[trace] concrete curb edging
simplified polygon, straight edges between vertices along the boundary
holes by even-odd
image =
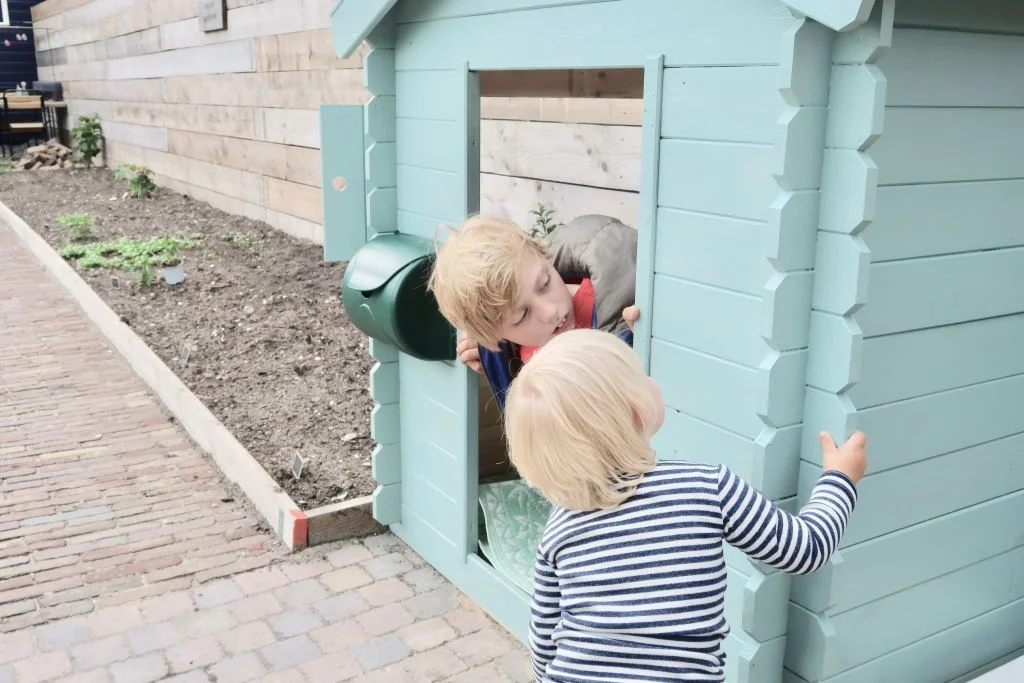
[[[17,234],[25,246],[71,295],[112,346],[124,357],[134,371],[159,398],[199,446],[210,455],[223,474],[240,488],[290,551],[296,551],[315,544],[383,531],[372,517],[372,495],[303,512],[267,473],[248,451],[132,329],[126,325],[92,288],[43,238],[5,204],[0,201],[0,222],[5,223]]]

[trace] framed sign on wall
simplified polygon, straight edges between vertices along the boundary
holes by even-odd
[[[225,0],[198,0],[198,14],[200,26],[202,31],[207,32],[226,29],[226,11]]]

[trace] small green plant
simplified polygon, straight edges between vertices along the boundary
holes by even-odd
[[[180,254],[182,250],[194,248],[201,243],[197,236],[161,236],[142,240],[124,237],[112,242],[102,242],[86,244],[67,244],[60,251],[61,256],[67,259],[76,259],[79,267],[83,269],[92,269],[96,268],[126,270],[137,274],[137,285],[148,286],[154,281],[150,268],[176,265],[180,260]]]
[[[262,244],[262,239],[255,236],[250,233],[234,232],[228,238],[233,245],[240,246],[250,246]]]
[[[532,238],[544,238],[548,236],[556,229],[563,224],[554,220],[554,210],[543,203],[538,203],[536,208],[530,211],[531,215],[535,216],[534,226],[528,231]]]
[[[94,114],[80,116],[71,132],[74,150],[79,160],[87,166],[91,166],[95,157],[99,155],[104,137],[98,114]]]
[[[90,239],[93,235],[93,229],[95,226],[95,219],[88,213],[78,214],[62,215],[57,217],[57,221],[67,232],[69,239],[73,241],[82,241]]]
[[[144,166],[133,164],[124,164],[117,169],[114,174],[116,180],[126,182],[128,186],[128,191],[131,196],[140,199],[146,198],[152,196],[156,190],[156,186],[151,177],[151,170]]]
[[[14,160],[7,157],[0,157],[0,173],[8,172],[13,170],[15,166]]]

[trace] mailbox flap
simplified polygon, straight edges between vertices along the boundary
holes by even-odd
[[[428,240],[413,235],[401,233],[384,233],[374,237],[355,253],[347,267],[345,277],[349,287],[365,294],[378,290],[384,286],[399,272],[410,264],[423,258],[432,257],[434,252],[433,244]]]

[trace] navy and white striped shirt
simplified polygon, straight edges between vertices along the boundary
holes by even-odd
[[[545,683],[723,681],[723,640],[730,630],[723,615],[726,582],[723,542],[734,545],[752,558],[789,573],[806,574],[823,566],[837,547],[856,502],[856,489],[851,480],[837,472],[823,472],[808,502],[796,517],[782,510],[724,466],[661,460],[643,479],[633,496],[614,509],[579,512],[553,508],[540,543],[535,567],[530,643],[536,679]]]

